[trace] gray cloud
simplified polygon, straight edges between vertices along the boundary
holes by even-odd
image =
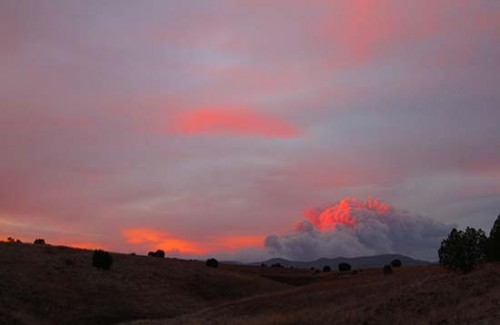
[[[437,249],[441,240],[445,237],[453,225],[447,225],[419,215],[413,215],[406,211],[396,209],[371,198],[364,202],[353,198],[347,198],[327,208],[307,213],[308,220],[301,221],[296,224],[293,232],[282,235],[269,235],[265,241],[265,246],[272,255],[299,260],[310,260],[322,257],[335,257],[342,256],[349,257],[389,253],[399,253],[418,258],[433,260],[437,260]]]

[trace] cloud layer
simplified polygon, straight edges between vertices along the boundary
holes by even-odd
[[[26,240],[45,238],[48,242],[140,252],[174,239],[178,249],[191,250],[254,247],[248,242],[217,241],[223,238],[281,233],[296,211],[337,201],[346,196],[364,197],[372,195],[417,214],[433,216],[438,222],[489,228],[500,207],[500,159],[498,122],[500,118],[499,24],[500,2],[496,0],[459,1],[455,0],[312,0],[120,1],[0,1],[0,237],[14,236]],[[122,229],[152,229],[162,234],[157,241],[129,242]],[[331,220],[326,225],[315,211],[308,220],[320,237],[341,221],[347,227],[348,220]],[[174,248],[172,240],[165,248]]]
[[[273,235],[266,237],[265,246],[272,255],[298,260],[311,260],[322,257],[351,257],[390,253],[398,253],[429,260],[437,260],[437,249],[441,241],[449,233],[451,226],[433,220],[429,218],[411,214],[405,211],[398,210],[389,205],[370,198],[364,201],[353,198],[346,198],[335,204],[323,209],[312,210],[305,213],[308,220],[301,221],[296,224],[292,233],[277,236]]]

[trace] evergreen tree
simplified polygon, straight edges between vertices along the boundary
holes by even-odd
[[[490,235],[488,240],[487,249],[487,257],[488,261],[500,261],[500,215],[499,215],[494,223],[494,224],[490,232]]]
[[[457,229],[453,229],[450,233],[447,239],[443,240],[438,251],[440,264],[451,269],[458,269],[464,272],[469,272],[478,264],[484,261],[487,242],[487,238],[483,230],[477,230],[468,226],[465,231],[458,231]]]

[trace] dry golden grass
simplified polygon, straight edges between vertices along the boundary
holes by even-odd
[[[223,265],[217,269],[208,268],[202,262],[113,254],[114,264],[108,272],[91,267],[91,251],[58,247],[0,243],[0,324],[114,324],[118,323],[141,324],[498,324],[500,319],[500,264],[484,265],[476,271],[466,275],[451,272],[436,266],[397,268],[394,274],[385,276],[380,269],[364,270],[356,275],[335,273],[313,274],[308,270],[296,270],[247,266]]]

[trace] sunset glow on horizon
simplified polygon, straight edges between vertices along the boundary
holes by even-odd
[[[237,261],[256,261],[275,256],[298,259],[398,252],[418,258],[436,259],[433,246],[452,225],[489,229],[500,208],[500,91],[500,1],[491,0],[465,1],[378,0],[256,1],[239,0],[195,1],[69,1],[2,0],[0,8],[0,241],[12,236],[29,242],[42,237],[50,244],[142,254],[162,248],[169,256],[188,258],[214,257]]]

